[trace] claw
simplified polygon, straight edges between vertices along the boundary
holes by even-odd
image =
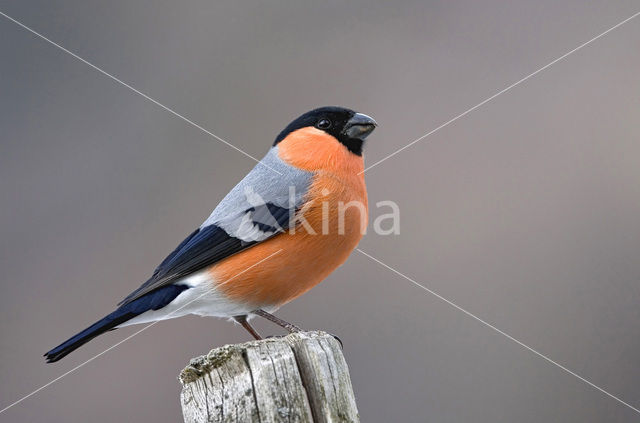
[[[337,335],[329,333],[329,335],[330,335],[339,342],[341,349],[344,350],[344,345],[340,338]]]

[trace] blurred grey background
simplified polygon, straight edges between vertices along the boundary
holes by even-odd
[[[366,173],[374,219],[376,201],[393,200],[401,207],[401,235],[381,237],[370,231],[360,248],[638,408],[640,399],[640,17]],[[1,10],[255,156],[261,158],[277,133],[295,116],[318,105],[344,105],[374,116],[381,126],[367,143],[366,159],[369,165],[638,11],[638,1],[485,1],[267,2],[207,1],[1,1]],[[54,365],[46,365],[41,354],[113,309],[116,302],[146,279],[155,265],[207,216],[212,208],[255,164],[249,159],[0,16],[0,287],[0,409],[133,333],[138,327],[108,333]],[[640,415],[356,252],[346,264],[308,294],[281,309],[279,315],[308,329],[325,329],[342,337],[363,422],[621,422],[640,421]],[[244,330],[226,321],[193,317],[160,323],[0,415],[2,422],[180,421],[177,374],[190,358],[217,346],[248,340]],[[278,328],[259,321],[262,332],[280,334]]]

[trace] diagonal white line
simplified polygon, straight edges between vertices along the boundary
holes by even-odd
[[[276,173],[282,176],[282,173],[262,162],[258,159],[208,130],[199,125],[172,109],[162,104],[158,101],[128,84],[76,54],[53,41],[29,27],[4,13],[0,11],[0,15],[42,39],[80,61],[127,88],[184,121],[221,142]]]
[[[367,253],[360,249],[356,248],[362,254],[405,279],[453,307],[505,337],[514,342],[543,359],[568,373],[620,403],[640,414],[640,410],[600,387],[576,373],[529,346],[470,312],[430,289],[426,287]]]
[[[465,111],[411,142],[364,169],[358,174],[361,174],[376,166],[434,133],[456,121],[499,96],[517,86],[572,54],[595,41],[633,19],[640,15],[639,11],[628,18],[619,23],[593,38],[587,41],[570,51],[566,53],[544,66],[507,87]]]
[[[130,339],[151,327],[160,322],[161,321],[156,321],[139,330],[98,354],[94,356],[63,374],[37,389],[21,398],[13,403],[0,410],[0,414],[25,400],[51,385],[61,379],[77,370],[120,345]],[[247,271],[260,264],[284,250],[280,249],[257,262],[225,281],[217,285],[219,287],[229,282]],[[210,292],[205,292],[172,312],[167,314],[168,317],[174,314]]]

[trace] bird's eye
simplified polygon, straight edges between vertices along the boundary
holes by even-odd
[[[332,123],[330,120],[326,119],[322,119],[320,120],[319,120],[316,126],[320,129],[327,129],[331,127]]]

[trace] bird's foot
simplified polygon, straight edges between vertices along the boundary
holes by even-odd
[[[340,338],[337,335],[329,333],[335,340],[337,340],[340,345],[341,349],[344,350],[344,345]]]
[[[261,309],[256,309],[253,313],[266,319],[280,326],[285,329],[290,333],[302,332],[303,330],[299,327],[275,316]]]

